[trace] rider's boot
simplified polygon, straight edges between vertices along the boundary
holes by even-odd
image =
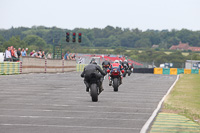
[[[104,90],[102,85],[102,81],[99,86],[99,94]]]
[[[89,92],[89,87],[86,87],[86,92]]]
[[[112,81],[110,75],[108,78],[109,82],[109,86],[113,85],[112,84]]]
[[[113,85],[112,84],[112,80],[110,78],[109,82],[109,86]]]
[[[121,86],[122,82],[123,77],[121,76],[120,83]]]
[[[89,92],[89,85],[85,80],[84,82],[86,86],[86,92]]]

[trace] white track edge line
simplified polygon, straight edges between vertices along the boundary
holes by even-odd
[[[140,131],[140,133],[146,133],[149,128],[150,125],[153,121],[157,115],[159,110],[160,110],[162,104],[165,99],[175,85],[179,78],[179,75],[178,75],[175,81],[169,89],[168,91],[163,98],[162,98],[157,107],[154,111],[150,117],[144,125]]]

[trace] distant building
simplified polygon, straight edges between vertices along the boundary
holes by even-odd
[[[188,43],[185,43],[179,42],[179,45],[173,45],[168,49],[173,50],[187,50],[196,51],[200,51],[200,47],[190,47]]]
[[[185,64],[185,68],[188,69],[200,69],[200,60],[186,60]]]
[[[200,47],[189,47],[188,50],[195,51],[200,51]]]

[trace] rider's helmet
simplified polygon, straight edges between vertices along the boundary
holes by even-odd
[[[124,60],[124,62],[127,62],[127,60]]]
[[[93,58],[90,63],[90,64],[94,64],[97,65],[97,64],[94,58]]]
[[[119,63],[119,60],[115,60],[114,63]]]

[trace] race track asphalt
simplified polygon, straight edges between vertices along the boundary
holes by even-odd
[[[139,133],[142,127],[151,115],[157,106],[159,102],[166,93],[175,80],[177,76],[167,75],[139,74],[134,73],[130,76],[123,79],[123,83],[119,88],[119,92],[114,92],[112,87],[108,86],[108,81],[107,76],[103,83],[104,91],[100,94],[98,102],[92,102],[89,94],[85,92],[85,86],[79,72],[67,72],[69,73],[51,74],[32,74],[10,75],[0,75],[0,133]]]

